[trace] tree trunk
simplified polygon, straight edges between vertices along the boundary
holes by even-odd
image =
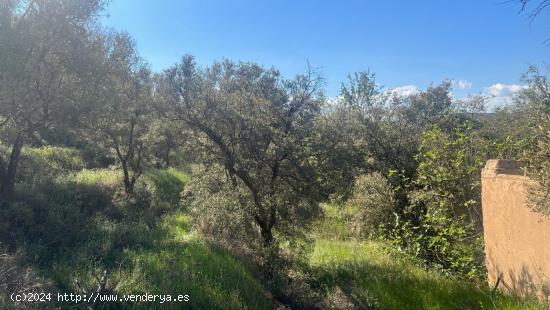
[[[22,146],[23,146],[22,139],[18,138],[12,146],[12,149],[8,165],[5,169],[2,174],[2,178],[0,181],[0,201],[6,201],[12,196],[15,184],[16,176],[17,169],[21,152]]]
[[[260,225],[260,230],[263,241],[263,245],[265,248],[270,247],[273,243],[274,240],[271,227],[268,227],[270,226],[263,224],[265,225]]]
[[[134,185],[132,181],[131,183],[128,167],[125,161],[122,162],[123,174],[123,181],[125,189],[125,193],[128,195],[132,195],[134,190]]]
[[[170,167],[170,157],[171,145],[167,145],[164,154],[164,168],[166,169]]]
[[[274,274],[277,269],[278,258],[279,258],[278,248],[275,242],[272,231],[272,226],[269,221],[260,221],[259,223],[261,236],[263,241],[262,258],[261,263],[264,275],[267,280],[273,279]]]

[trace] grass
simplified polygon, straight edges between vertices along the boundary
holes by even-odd
[[[132,308],[141,309],[275,309],[271,294],[253,265],[210,243],[192,229],[189,215],[180,203],[180,193],[189,179],[188,175],[175,169],[149,171],[140,179],[139,188],[146,193],[144,200],[128,203],[115,197],[115,188],[120,185],[120,171],[107,169],[83,169],[78,155],[73,151],[44,148],[38,150],[26,149],[35,159],[56,162],[43,171],[55,171],[55,178],[33,177],[33,173],[39,165],[29,161],[27,172],[32,183],[20,182],[18,191],[22,200],[5,212],[17,226],[9,228],[0,227],[0,234],[15,233],[28,264],[61,292],[79,292],[95,290],[97,283],[95,277],[105,269],[109,270],[109,280],[121,279],[115,290],[119,294],[156,294],[189,295],[189,303],[110,303],[102,305],[108,309]],[[436,270],[429,270],[417,260],[390,247],[382,241],[363,241],[354,239],[339,209],[331,205],[324,205],[325,217],[317,221],[309,232],[314,244],[313,251],[306,260],[305,281],[314,292],[329,303],[319,303],[341,309],[360,308],[403,309],[542,309],[543,305],[527,300],[522,300],[492,292],[488,287],[477,287],[470,282],[446,275]],[[0,308],[6,308],[6,299],[0,295]],[[63,304],[58,306],[72,308],[73,304]],[[163,212],[148,212],[157,209]]]
[[[100,276],[103,270],[108,270],[110,280],[108,286],[119,280],[115,290],[118,294],[154,294],[189,295],[189,301],[184,304],[180,302],[165,303],[151,302],[111,302],[101,306],[107,309],[179,309],[183,307],[194,309],[273,309],[272,298],[262,283],[253,266],[240,260],[227,251],[209,243],[192,231],[189,218],[184,207],[179,205],[180,193],[189,179],[188,175],[175,169],[148,171],[139,182],[140,193],[144,193],[146,204],[119,202],[113,189],[120,185],[120,171],[105,169],[88,169],[74,170],[68,169],[43,185],[24,185],[30,189],[20,192],[29,201],[23,201],[12,211],[18,214],[25,207],[29,214],[48,209],[45,217],[30,217],[37,223],[31,223],[19,229],[22,239],[32,235],[32,240],[24,248],[27,263],[43,277],[49,279],[60,292],[81,293],[95,291],[98,283],[96,277]],[[75,304],[63,303],[55,306],[71,309]],[[164,212],[160,213],[149,212],[160,208]],[[0,301],[0,308],[4,307],[4,301]]]
[[[46,165],[50,167],[50,169],[63,170],[82,170],[86,165],[86,163],[81,152],[76,149],[67,147],[47,146],[43,146],[41,147],[24,147],[22,151],[22,155],[33,159],[42,165]]]
[[[178,205],[180,201],[180,195],[184,186],[190,179],[189,175],[174,168],[170,168],[163,170],[157,170],[149,171],[144,177],[146,184],[150,185],[149,190],[154,192],[164,201],[172,205]]]
[[[97,231],[87,243],[76,244],[72,252],[60,252],[51,260],[55,262],[48,267],[41,269],[41,274],[54,281],[61,292],[84,292],[74,285],[76,279],[88,292],[94,290],[97,285],[95,278],[105,268],[110,270],[109,280],[121,280],[116,288],[117,295],[132,294],[189,295],[189,301],[184,303],[180,302],[161,303],[157,302],[110,302],[102,305],[102,309],[266,309],[274,308],[271,297],[256,274],[254,269],[226,251],[208,243],[191,230],[188,217],[184,210],[178,210],[164,216],[158,226],[152,229],[140,224],[129,225],[101,219],[98,224],[102,231]],[[71,308],[73,304],[65,303],[58,306]]]
[[[327,216],[318,226],[314,234],[315,246],[309,261],[312,275],[312,286],[323,293],[327,298],[338,297],[341,303],[348,303],[360,308],[401,309],[543,309],[542,305],[532,301],[519,299],[493,292],[487,287],[475,287],[471,282],[448,276],[436,270],[428,270],[419,262],[405,254],[391,249],[382,241],[358,241],[348,237],[341,228],[342,222],[333,206],[324,206]],[[341,233],[339,239],[330,233],[330,227],[335,227],[334,231]]]
[[[134,265],[129,274],[128,284],[119,291],[134,294],[147,292],[151,294],[186,294],[190,295],[190,301],[183,306],[200,309],[269,309],[274,307],[269,294],[253,272],[250,267],[227,252],[206,242],[189,229],[189,219],[185,212],[180,211],[166,217],[159,229],[153,232],[155,240],[152,247],[129,253]],[[164,304],[132,305],[136,307],[164,309],[182,309],[182,304],[178,303]]]
[[[99,184],[106,187],[113,187],[119,185],[121,181],[122,177],[120,171],[108,169],[82,169],[82,170],[68,174],[62,175],[58,178],[64,178],[59,182],[67,182],[72,181],[80,184],[91,185],[95,185]]]

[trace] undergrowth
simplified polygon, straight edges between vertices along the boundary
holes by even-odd
[[[319,222],[314,233],[315,247],[309,261],[310,285],[319,291],[328,299],[335,299],[338,304],[354,308],[405,309],[545,309],[544,305],[531,301],[503,295],[497,292],[492,292],[490,288],[484,285],[475,286],[472,282],[450,276],[440,271],[426,268],[423,263],[407,254],[389,246],[387,242],[381,240],[371,241],[355,240],[345,229],[345,224],[336,206],[324,205],[326,217]]]
[[[545,305],[492,292],[487,286],[451,276],[433,268],[428,268],[418,259],[396,249],[386,241],[357,239],[349,227],[349,218],[335,205],[322,205],[325,216],[313,224],[306,242],[314,244],[311,251],[300,252],[296,246],[288,245],[284,250],[300,256],[300,262],[288,268],[288,274],[267,285],[256,265],[213,243],[193,229],[190,214],[180,196],[189,179],[188,175],[176,169],[148,171],[141,179],[132,198],[120,194],[120,172],[109,168],[88,169],[84,159],[74,150],[38,149],[27,149],[21,181],[17,185],[15,202],[1,211],[0,232],[2,246],[0,258],[0,279],[12,279],[0,291],[0,308],[12,308],[22,306],[11,304],[6,296],[7,290],[25,290],[37,286],[44,290],[81,294],[94,292],[106,271],[105,291],[120,294],[154,294],[189,295],[189,302],[147,303],[117,301],[95,305],[102,309],[134,308],[139,309],[174,309],[189,308],[212,309],[273,309],[282,302],[304,308],[366,309],[542,309]],[[60,303],[51,306],[72,309],[76,304]]]

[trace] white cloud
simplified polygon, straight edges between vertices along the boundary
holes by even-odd
[[[398,96],[402,97],[407,96],[418,93],[420,91],[419,90],[416,86],[412,85],[406,85],[398,87],[391,89],[388,90],[388,91],[391,95]]]
[[[486,88],[486,92],[490,95],[495,96],[504,96],[513,94],[527,87],[523,85],[511,84],[505,84],[497,83]]]
[[[453,84],[457,85],[459,89],[467,89],[471,88],[473,84],[470,82],[466,80],[459,80],[457,83],[453,82]]]
[[[489,97],[487,104],[487,111],[494,111],[496,108],[505,106],[511,104],[513,101],[513,96],[518,92],[527,87],[526,85],[511,84],[507,84],[497,83],[485,88],[483,93]]]

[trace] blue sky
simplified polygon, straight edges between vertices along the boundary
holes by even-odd
[[[550,37],[550,12],[542,14],[531,24],[526,19],[528,14],[519,14],[520,5],[502,0],[401,0],[370,1],[254,0],[217,1],[211,0],[112,0],[102,21],[105,26],[127,31],[135,38],[141,55],[149,62],[154,70],[159,71],[178,61],[183,54],[192,54],[202,66],[224,58],[256,62],[268,67],[277,67],[287,78],[303,71],[308,62],[322,71],[326,79],[327,96],[335,96],[348,73],[369,69],[376,73],[378,82],[388,88],[396,88],[404,92],[423,89],[432,83],[438,83],[444,79],[455,80],[455,96],[462,97],[469,93],[495,95],[494,104],[505,102],[511,93],[521,88],[520,77],[530,64],[539,65],[550,62],[550,47],[543,42]]]

